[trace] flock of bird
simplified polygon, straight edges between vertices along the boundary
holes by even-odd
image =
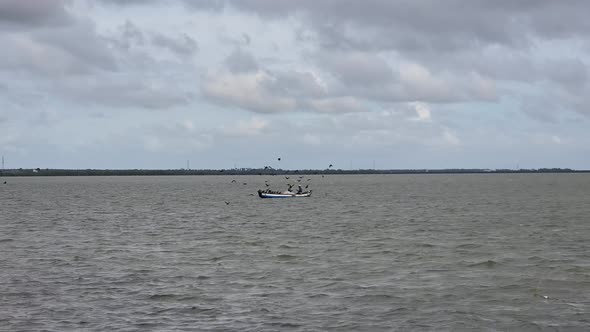
[[[299,176],[296,180],[299,184],[304,178],[304,176]],[[267,188],[271,186],[268,184],[268,180],[265,180],[265,185]],[[290,190],[294,185],[294,184],[289,183],[288,182],[288,186]],[[269,169],[273,169],[272,167],[268,166],[264,166],[265,170]],[[237,182],[234,178],[233,180],[232,178],[231,183],[237,183]],[[285,176],[286,181],[287,180],[291,179],[290,178],[289,176]],[[224,201],[227,206],[231,203],[227,201],[226,201]],[[309,188],[309,184],[308,184],[303,188],[307,189]],[[333,167],[331,163],[328,168],[329,169]],[[247,185],[247,183],[243,181],[242,185]],[[277,158],[278,161],[281,161],[281,157]],[[7,184],[7,182],[3,180],[3,184]],[[305,180],[308,181],[312,181],[309,178]],[[225,171],[223,169],[219,171],[221,172]],[[322,177],[324,177],[323,174]],[[253,195],[255,194],[250,194]]]
[[[297,177],[299,178],[295,179],[297,183],[301,183],[304,180],[305,176],[299,176]],[[265,180],[264,183],[267,189],[270,187],[269,180]],[[296,184],[288,182],[287,185],[290,191],[292,187]],[[274,167],[268,166],[264,166],[264,170],[272,170],[273,168]],[[237,179],[232,179],[230,183],[233,184],[233,183],[237,183]],[[289,180],[292,178],[289,176],[284,176],[285,180]],[[227,206],[231,203],[228,201],[224,201],[224,202]],[[334,164],[329,164],[328,169],[332,168]],[[310,184],[306,184],[304,188],[308,189]],[[311,181],[311,179],[307,177],[306,181]],[[247,185],[247,183],[243,181],[242,185]],[[281,161],[280,157],[276,160]],[[250,196],[254,196],[254,194],[250,194]],[[221,173],[224,170],[220,170]],[[324,177],[324,175],[321,176]],[[299,171],[294,171],[297,172]],[[261,175],[263,174],[258,174]]]

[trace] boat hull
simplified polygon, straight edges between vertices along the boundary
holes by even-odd
[[[306,192],[299,194],[294,193],[292,194],[272,193],[266,193],[259,190],[258,194],[260,198],[283,198],[304,197],[310,197],[311,195],[311,191]]]

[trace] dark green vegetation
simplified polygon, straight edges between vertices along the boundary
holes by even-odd
[[[265,168],[263,169],[245,168],[229,169],[197,169],[193,170],[179,169],[157,170],[159,169],[39,169],[20,169],[7,169],[0,171],[0,176],[144,176],[167,175],[273,175],[296,174],[318,175],[337,174],[456,174],[495,173],[567,173],[590,172],[590,170],[576,170],[564,168],[518,169],[520,170],[508,169],[400,169],[382,170],[368,169],[350,170],[334,169],[316,170],[312,169],[296,170],[289,170]]]

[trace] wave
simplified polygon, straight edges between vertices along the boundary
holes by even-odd
[[[470,264],[467,266],[472,267],[479,267],[490,268],[494,268],[502,264],[493,260],[487,260],[485,261]]]
[[[294,260],[298,258],[298,256],[291,255],[287,254],[280,254],[275,256],[275,258],[282,261],[287,261]]]

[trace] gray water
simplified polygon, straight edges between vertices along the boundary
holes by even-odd
[[[0,186],[0,331],[374,331],[407,330],[590,331],[590,174],[522,175],[485,174],[481,175],[418,175],[308,176],[302,180],[314,190],[311,198],[261,199],[253,195],[268,180],[276,188],[285,189],[287,180],[280,176],[101,177],[4,178],[8,183]]]

